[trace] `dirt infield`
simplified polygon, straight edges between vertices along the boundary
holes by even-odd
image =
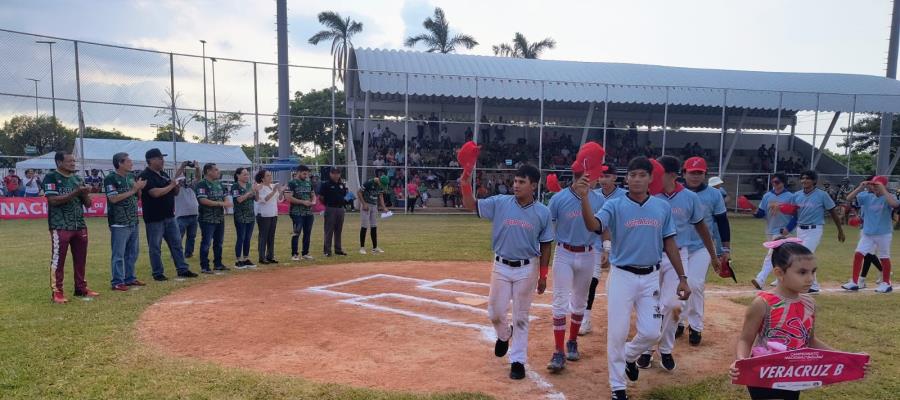
[[[508,361],[493,356],[493,331],[487,318],[484,297],[488,290],[490,263],[452,262],[384,262],[273,269],[243,273],[178,290],[147,309],[136,326],[140,340],[170,355],[202,359],[228,366],[303,377],[314,381],[422,393],[460,391],[481,392],[503,399],[598,399],[609,395],[606,371],[605,297],[598,297],[593,313],[595,332],[579,339],[582,361],[570,362],[562,375],[548,375],[545,366],[553,352],[552,323],[549,305],[552,294],[536,295],[529,347],[530,371],[525,381],[508,380]],[[708,295],[703,346],[691,349],[684,338],[678,340],[675,353],[679,367],[672,373],[664,372],[655,361],[653,369],[642,371],[640,381],[630,390],[636,394],[658,384],[695,382],[711,374],[723,374],[733,357],[733,345],[743,314],[743,308],[717,295]]]

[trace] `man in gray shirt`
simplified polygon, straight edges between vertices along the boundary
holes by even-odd
[[[181,189],[174,199],[175,205],[175,216],[182,240],[185,240],[185,234],[187,234],[187,239],[183,245],[185,258],[191,258],[193,254],[197,234],[198,222],[199,206],[194,188],[200,175],[199,164],[194,160],[194,175],[181,181]]]

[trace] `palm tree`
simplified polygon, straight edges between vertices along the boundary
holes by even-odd
[[[429,32],[406,38],[404,45],[407,47],[413,47],[420,41],[425,43],[428,47],[427,52],[439,52],[444,54],[456,51],[456,46],[461,45],[467,49],[471,49],[479,43],[472,36],[463,34],[457,34],[451,38],[449,24],[442,9],[436,6],[434,16],[427,18],[423,23],[423,27]]]
[[[503,44],[493,46],[493,51],[495,55],[499,56],[517,58],[536,59],[540,57],[541,53],[545,50],[555,48],[556,44],[555,40],[551,38],[546,38],[538,42],[530,43],[527,40],[520,32],[516,32],[514,39],[512,44],[502,43]]]
[[[344,72],[348,65],[349,51],[353,46],[351,39],[354,35],[361,32],[363,28],[362,23],[354,21],[349,18],[343,19],[338,13],[330,11],[325,11],[318,14],[318,21],[328,29],[320,31],[311,37],[308,41],[310,44],[315,45],[324,40],[332,40],[331,48],[331,52],[333,56],[333,77],[336,73],[336,77],[343,82]]]

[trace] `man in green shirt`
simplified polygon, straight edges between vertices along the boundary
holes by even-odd
[[[293,225],[293,233],[291,238],[292,260],[299,262],[301,255],[298,251],[298,245],[299,237],[302,232],[303,238],[302,247],[302,259],[311,260],[314,258],[309,255],[310,237],[314,221],[314,215],[312,211],[312,206],[316,204],[317,200],[316,196],[313,190],[309,175],[311,170],[305,165],[300,165],[297,170],[296,175],[296,179],[291,180],[288,184],[288,200],[290,204],[290,215]]]
[[[138,197],[146,184],[146,180],[140,179],[136,180],[131,172],[133,168],[133,162],[127,153],[121,152],[113,156],[112,161],[115,171],[104,178],[103,187],[107,197],[107,213],[110,232],[111,254],[111,286],[114,291],[128,291],[130,286],[143,286],[146,285],[135,277],[135,264],[138,257],[139,247],[139,229],[137,210]]]
[[[379,210],[387,211],[384,201],[384,186],[387,186],[377,175],[363,184],[358,191],[358,197],[360,201],[361,208],[360,213],[361,217],[360,242],[360,248],[359,253],[364,255],[366,254],[365,245],[366,230],[371,227],[371,238],[373,246],[372,255],[385,252],[377,246],[377,219]]]
[[[88,245],[88,234],[83,214],[83,206],[91,203],[89,196],[90,187],[85,185],[83,179],[75,174],[76,166],[74,155],[66,151],[57,151],[55,155],[56,170],[49,172],[43,181],[45,194],[48,204],[48,221],[51,238],[51,261],[50,259],[52,300],[59,305],[68,302],[63,293],[64,267],[69,247],[71,246],[74,268],[75,296],[94,298],[100,294],[87,288],[85,277],[86,256]]]
[[[198,219],[201,230],[201,239],[200,254],[201,272],[209,274],[213,273],[209,266],[209,248],[212,243],[214,255],[214,269],[221,271],[229,270],[222,262],[222,254],[224,235],[224,209],[232,206],[230,198],[226,193],[220,181],[220,172],[215,163],[206,163],[203,168],[204,179],[198,184],[196,189],[199,206],[199,215]]]

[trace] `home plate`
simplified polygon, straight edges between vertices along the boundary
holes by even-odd
[[[473,306],[478,306],[486,303],[487,299],[483,298],[463,297],[456,297],[455,300],[460,303],[463,304]]]

